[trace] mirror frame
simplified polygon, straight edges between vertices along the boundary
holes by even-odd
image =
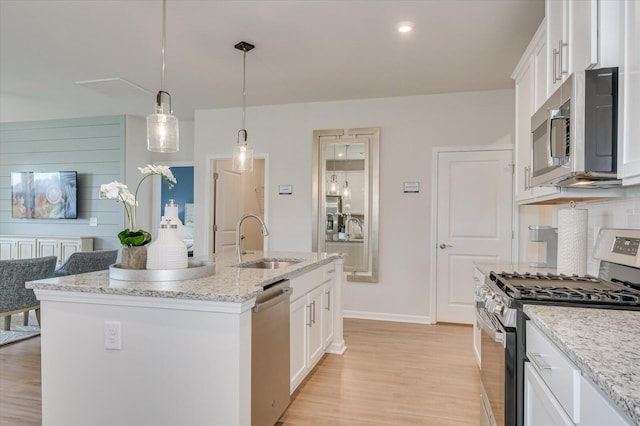
[[[324,235],[324,222],[320,224],[320,218],[324,218],[325,202],[325,187],[324,183],[326,172],[326,161],[323,142],[327,140],[344,143],[354,139],[367,139],[367,143],[369,163],[368,168],[368,200],[367,213],[369,217],[369,224],[367,232],[369,267],[366,272],[352,271],[345,272],[348,281],[378,283],[378,269],[379,261],[378,257],[379,217],[379,156],[380,128],[374,127],[370,128],[362,128],[348,129],[346,133],[347,137],[343,139],[345,133],[344,129],[314,130],[313,135],[313,168],[312,191],[312,250],[317,252],[320,245],[320,240]]]

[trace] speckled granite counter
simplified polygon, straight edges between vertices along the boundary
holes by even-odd
[[[263,286],[284,279],[290,278],[331,262],[341,255],[336,254],[301,252],[254,252],[243,256],[243,263],[266,257],[282,259],[298,259],[302,261],[289,267],[271,270],[261,269],[238,268],[234,266],[235,258],[213,257],[211,259],[198,257],[199,260],[215,260],[215,275],[202,278],[180,281],[149,282],[116,280],[109,277],[109,271],[104,271],[59,277],[27,282],[26,287],[34,289],[137,296],[228,302],[244,302],[253,298],[262,291]]]
[[[640,311],[629,311],[559,307],[527,304],[523,310],[531,319],[578,367],[589,378],[631,419],[640,425]]]

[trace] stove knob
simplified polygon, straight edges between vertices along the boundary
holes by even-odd
[[[505,309],[505,305],[501,301],[497,301],[496,299],[493,309],[493,313],[497,314],[498,315],[502,315]]]

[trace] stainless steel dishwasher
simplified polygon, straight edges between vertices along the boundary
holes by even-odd
[[[251,392],[252,426],[273,426],[278,420],[287,408],[290,402],[290,298],[291,290],[288,280],[283,280],[266,287],[263,293],[258,296],[252,313],[252,388]]]

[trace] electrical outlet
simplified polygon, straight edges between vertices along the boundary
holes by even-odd
[[[116,321],[105,321],[104,336],[104,343],[105,349],[118,350],[122,350],[121,329],[121,323]]]
[[[97,217],[90,217],[89,223],[89,227],[90,226],[94,227],[98,225],[98,221]]]

